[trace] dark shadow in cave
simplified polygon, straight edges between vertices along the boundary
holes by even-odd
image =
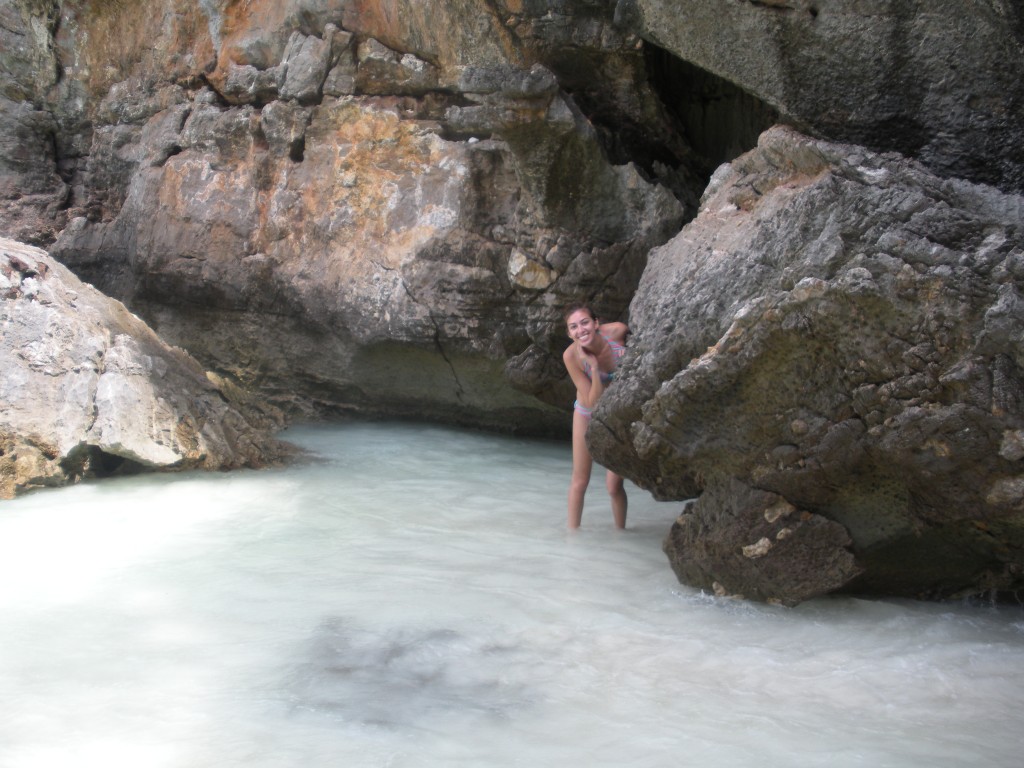
[[[649,81],[678,130],[701,161],[703,168],[695,170],[706,180],[718,166],[755,147],[760,134],[779,120],[779,112],[765,102],[724,79],[683,60],[666,50],[647,42],[644,49]]]
[[[646,77],[646,92],[639,94],[634,106],[641,105],[640,112],[630,112],[613,96],[616,90],[609,81],[593,74],[602,71],[601,61],[571,56],[547,62],[593,126],[610,161],[617,165],[633,162],[646,177],[671,189],[686,211],[686,220],[696,215],[697,204],[714,170],[722,164],[755,147],[759,134],[779,121],[778,112],[768,104],[731,83],[649,42],[643,42],[642,61],[636,62],[635,77]]]
[[[141,464],[131,459],[106,452],[95,446],[82,444],[71,451],[61,462],[62,469],[68,476],[76,479],[89,478],[104,478],[139,474],[150,470]]]

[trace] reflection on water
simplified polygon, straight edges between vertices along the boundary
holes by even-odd
[[[656,503],[632,488],[630,531],[615,532],[601,483],[594,483],[581,532],[564,531],[564,502],[570,465],[568,446],[423,426],[374,424],[299,429],[291,435],[319,457],[289,470],[132,478],[40,493],[0,505],[0,765],[5,768],[267,766],[695,766],[1016,766],[1024,714],[1024,614],[1011,610],[895,601],[819,600],[791,609],[720,600],[677,585],[659,546],[678,505]]]

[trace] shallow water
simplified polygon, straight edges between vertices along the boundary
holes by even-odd
[[[675,582],[659,544],[680,505],[658,503],[631,487],[630,531],[615,532],[599,478],[595,475],[581,532],[564,531],[564,500],[570,465],[567,445],[413,425],[356,425],[295,429],[288,435],[320,458],[285,470],[130,478],[39,493],[0,505],[0,765],[4,768],[98,767],[543,766],[1000,766],[1020,766],[1024,704],[1024,613],[1015,609],[825,598],[789,610],[712,598]]]

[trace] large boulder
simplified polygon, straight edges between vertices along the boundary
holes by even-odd
[[[595,414],[590,436],[595,456],[665,499],[700,498],[685,509],[665,545],[679,577],[704,588],[791,603],[832,590],[938,597],[1024,588],[1024,198],[966,182],[939,179],[914,162],[852,146],[813,140],[788,129],[766,131],[757,149],[719,170],[706,193],[698,216],[674,240],[653,252],[631,308],[631,352]]]
[[[144,323],[119,304],[81,281],[41,250],[0,237],[0,441],[0,499],[32,488],[67,484],[83,477],[149,469],[226,468],[261,465],[282,459],[289,451],[272,437],[274,411],[229,401],[229,390],[216,384],[189,355],[162,342]]]

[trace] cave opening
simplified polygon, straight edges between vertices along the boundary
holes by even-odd
[[[77,479],[90,479],[105,478],[139,474],[148,470],[142,464],[129,458],[110,453],[92,445],[82,444],[68,453],[61,463],[62,469],[69,477]]]
[[[680,58],[672,53],[649,42],[644,43],[644,55],[650,85],[660,99],[674,126],[697,156],[702,167],[695,169],[706,181],[717,167],[754,148],[761,133],[779,121],[779,112],[767,103],[730,82]]]
[[[685,208],[687,220],[696,214],[697,204],[715,168],[754,148],[761,133],[780,121],[777,110],[734,84],[703,69],[646,40],[630,66],[638,91],[636,101],[622,100],[620,88],[607,78],[594,77],[595,72],[623,70],[602,66],[601,60],[567,57],[547,62],[595,129],[609,160],[615,165],[634,163],[647,178],[669,187]]]

